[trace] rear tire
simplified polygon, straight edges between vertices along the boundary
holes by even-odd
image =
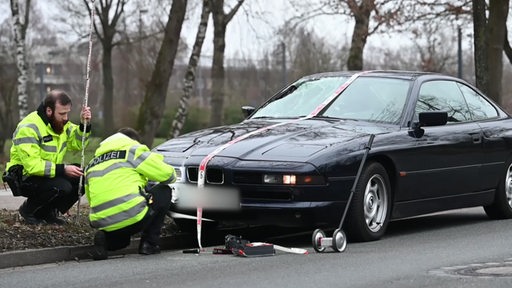
[[[484,207],[484,209],[489,218],[494,219],[508,219],[512,218],[512,162],[508,161],[505,166],[506,168],[503,174],[503,178],[501,178],[497,189],[495,195],[494,202],[490,205]]]
[[[374,162],[369,162],[364,168],[357,183],[351,203],[348,203],[349,207],[347,221],[347,236],[350,241],[359,241],[361,242],[379,240],[384,234],[389,222],[391,211],[391,198],[390,183],[388,175],[385,169],[380,163]]]

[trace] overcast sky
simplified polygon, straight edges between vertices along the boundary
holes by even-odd
[[[264,50],[269,50],[270,45],[274,44],[275,35],[274,32],[294,10],[287,5],[288,1],[284,0],[248,0],[243,4],[245,9],[240,9],[228,26],[226,38],[226,56],[234,58],[244,57],[259,58]],[[321,37],[323,37],[333,43],[340,43],[344,37],[350,37],[341,31],[350,31],[352,25],[347,20],[337,19],[333,17],[319,17],[314,20],[309,21],[308,26],[316,32]],[[186,39],[190,46],[194,43],[198,20],[185,22],[182,33],[182,37]],[[37,1],[32,1],[43,11],[44,15],[51,15],[58,12],[58,8],[52,5],[52,1]],[[213,25],[210,20],[207,39],[204,44],[204,56],[212,55],[212,43]],[[11,16],[9,2],[9,0],[0,0],[0,22]],[[247,11],[250,8],[251,14],[260,16],[255,16],[247,17]],[[56,24],[50,22],[46,22],[51,27]],[[189,5],[194,2],[189,0]],[[198,15],[194,18],[199,19]]]
[[[276,43],[275,32],[291,14],[295,13],[295,9],[289,5],[287,0],[247,0],[228,26],[226,37],[226,58],[260,59],[264,51],[270,50]],[[305,26],[312,30],[319,36],[332,45],[342,45],[350,40],[354,23],[350,19],[339,16],[325,16],[315,18],[306,22]],[[368,38],[367,48],[384,46],[396,48],[411,42],[404,35],[373,35]],[[200,12],[198,7],[196,14],[192,21],[185,21],[182,34],[191,48],[194,42]],[[202,60],[209,61],[208,56],[212,56],[212,44],[213,24],[210,23],[204,44]],[[41,0],[32,2],[39,6],[46,16],[57,13],[59,9],[51,4],[55,1]],[[0,22],[10,16],[9,0],[0,0]],[[199,1],[189,0],[189,7]],[[470,45],[472,41],[465,41],[464,45]],[[231,3],[235,0],[226,0],[226,3]],[[248,13],[258,16],[247,16]],[[88,28],[88,22],[83,25]],[[148,3],[155,3],[148,0]],[[52,23],[48,22],[51,28]],[[162,12],[166,14],[167,10]]]

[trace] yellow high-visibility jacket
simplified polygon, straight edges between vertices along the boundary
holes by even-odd
[[[82,150],[82,144],[83,130],[86,130],[85,144],[87,144],[90,133],[90,126],[86,129],[81,125],[74,124],[69,121],[65,124],[63,133],[59,134],[54,132],[45,113],[42,104],[37,110],[31,113],[24,118],[17,126],[12,138],[12,145],[10,151],[10,160],[6,166],[6,171],[12,166],[18,164],[23,165],[23,174],[26,176],[40,176],[52,178],[56,176],[65,175],[63,159],[68,150]]]
[[[131,225],[141,220],[145,215],[148,209],[146,199],[140,192],[146,185],[149,180],[167,184],[176,181],[174,168],[163,161],[163,155],[151,152],[147,146],[136,141],[121,133],[117,133],[102,141],[95,153],[95,156],[85,168],[85,193],[90,205],[89,219],[92,227],[107,231],[114,231]]]

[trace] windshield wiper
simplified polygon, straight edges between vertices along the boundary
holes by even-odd
[[[330,116],[320,115],[316,115],[311,118],[315,118],[330,119],[341,120],[342,118]]]
[[[290,86],[286,89],[278,96],[274,99],[275,100],[273,101],[278,100],[292,93],[297,90],[301,83],[296,84],[298,85],[292,85]]]
[[[256,117],[250,118],[251,120],[256,119],[274,119],[277,117],[269,116],[260,116]]]

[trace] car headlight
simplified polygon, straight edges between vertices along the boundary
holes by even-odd
[[[307,175],[285,174],[263,174],[263,184],[272,184],[295,185],[321,185],[325,184],[324,177],[317,175]]]
[[[175,169],[176,182],[183,182],[184,168],[185,167],[177,167],[173,168]]]

